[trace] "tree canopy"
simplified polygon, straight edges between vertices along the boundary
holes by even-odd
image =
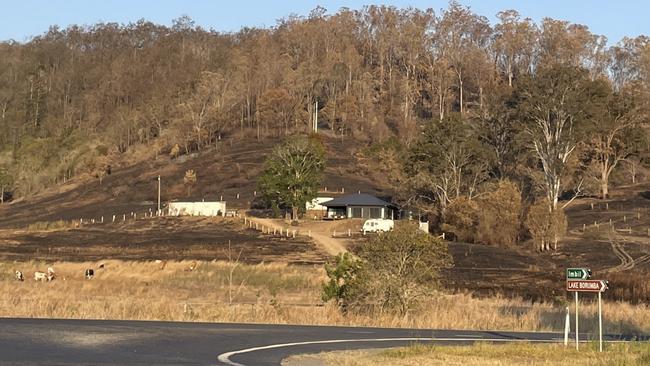
[[[304,208],[306,203],[316,197],[325,167],[325,152],[321,144],[316,138],[292,137],[276,147],[265,162],[265,169],[258,183],[261,191],[266,201],[276,208],[292,208],[292,217],[295,221],[298,217],[299,208]]]

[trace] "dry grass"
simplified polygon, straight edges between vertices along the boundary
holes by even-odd
[[[37,232],[54,231],[71,229],[77,227],[75,223],[71,221],[58,220],[56,221],[40,221],[32,223],[27,226],[25,230],[28,232]]]
[[[609,344],[603,353],[598,352],[595,344],[586,345],[578,352],[573,348],[555,344],[546,344],[514,343],[504,344],[477,343],[470,346],[436,346],[414,345],[409,347],[377,352],[359,351],[335,352],[325,353],[314,356],[297,356],[283,362],[284,365],[298,365],[307,358],[322,360],[325,365],[348,366],[388,365],[399,366],[436,366],[441,365],[464,366],[511,366],[534,365],[573,366],[606,366],[615,365],[638,366],[650,364],[650,344],[644,343]]]
[[[431,298],[418,310],[404,317],[378,312],[363,314],[344,314],[334,305],[317,306],[324,274],[321,267],[274,264],[247,265],[224,262],[199,262],[196,270],[188,271],[190,261],[170,262],[161,270],[161,265],[154,262],[106,261],[104,269],[98,269],[98,263],[74,263],[0,262],[0,317],[41,317],[151,320],[243,322],[428,328],[453,329],[530,330],[562,331],[564,324],[564,306],[555,304],[526,302],[522,300],[497,297],[480,299],[467,294],[439,294]],[[605,332],[635,334],[650,333],[650,310],[646,305],[606,302],[603,307]],[[581,308],[581,331],[589,332],[597,329],[596,304],[585,303]],[[48,284],[33,281],[33,271],[44,270],[49,266],[53,266],[59,278]],[[25,282],[17,282],[12,274],[16,269],[21,270],[26,278]],[[95,268],[95,277],[87,281],[83,276],[85,268]]]

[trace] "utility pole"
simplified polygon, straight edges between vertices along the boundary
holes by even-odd
[[[316,100],[315,105],[314,118],[313,129],[314,133],[317,133],[318,131],[318,100]]]
[[[158,215],[160,215],[161,209],[161,177],[159,174],[157,179],[158,181],[158,198],[157,205]]]

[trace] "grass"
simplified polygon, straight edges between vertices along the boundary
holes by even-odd
[[[28,232],[54,231],[71,229],[76,227],[75,223],[71,221],[58,220],[56,221],[40,221],[29,224],[26,228],[27,233]]]
[[[325,365],[356,366],[382,365],[405,366],[432,366],[436,365],[477,366],[512,366],[535,365],[572,366],[608,366],[613,365],[638,366],[650,364],[650,343],[627,343],[607,344],[603,353],[598,353],[597,344],[586,344],[578,351],[571,347],[566,348],[559,344],[543,344],[521,343],[494,344],[480,342],[467,346],[414,345],[407,347],[377,352],[361,351],[331,352],[313,356],[296,356],[293,360],[285,361],[285,365],[296,363],[306,357],[317,358],[323,361]]]
[[[160,263],[110,260],[105,262],[105,268],[99,270],[97,262],[74,263],[70,262],[0,262],[0,317],[34,317],[238,322],[245,322],[423,328],[562,331],[564,325],[565,313],[564,306],[553,303],[532,303],[523,300],[499,297],[477,298],[469,294],[434,294],[420,308],[404,317],[373,311],[362,314],[344,314],[333,304],[319,305],[321,285],[326,276],[320,266],[301,266],[281,264],[246,265],[229,262],[199,262],[196,270],[188,271],[190,261],[170,262],[162,270]],[[604,328],[607,333],[650,334],[650,310],[647,306],[615,302],[604,302]],[[584,302],[581,306],[581,331],[590,332],[597,330],[596,304]],[[49,265],[57,271],[57,279],[48,283],[34,282],[33,271],[45,271]],[[87,268],[95,268],[95,277],[88,281],[82,276]],[[13,274],[17,268],[25,274],[25,282],[16,281]]]

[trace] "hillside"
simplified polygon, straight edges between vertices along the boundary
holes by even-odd
[[[73,179],[55,188],[47,190],[39,194],[0,206],[0,227],[20,227],[39,221],[91,219],[95,218],[128,215],[133,212],[142,214],[157,207],[157,177],[160,173],[162,183],[161,198],[163,203],[174,200],[226,200],[228,208],[249,209],[256,193],[256,180],[262,170],[265,157],[281,139],[268,139],[260,141],[253,139],[233,140],[224,140],[219,149],[214,148],[173,159],[165,155],[122,168],[116,168],[100,182],[97,178]],[[359,167],[354,156],[358,148],[358,142],[352,139],[344,140],[323,136],[323,141],[327,151],[328,162],[322,186],[330,191],[361,192],[390,196],[390,189],[380,186],[381,182],[359,174]],[[191,169],[197,173],[197,183],[189,198],[183,182],[185,172]]]
[[[153,179],[160,173],[163,182],[162,201],[185,199],[187,194],[182,178],[186,170],[194,168],[199,179],[190,199],[224,199],[232,208],[249,209],[254,196],[257,175],[261,172],[264,157],[279,140],[265,140],[261,142],[252,139],[230,143],[226,140],[219,148],[173,159],[167,156],[116,169],[100,183],[96,178],[72,180],[54,189],[0,207],[1,246],[4,258],[16,260],[27,258],[47,260],[150,259],[162,258],[189,259],[204,259],[226,258],[227,242],[232,240],[234,251],[242,250],[242,260],[251,263],[274,261],[297,263],[322,263],[328,259],[323,250],[301,239],[280,241],[244,230],[242,226],[203,220],[150,219],[141,223],[120,223],[121,216],[134,212],[141,215],[155,208],[157,182]],[[571,266],[585,266],[593,269],[597,276],[612,280],[612,289],[606,296],[636,300],[648,299],[650,292],[638,282],[650,273],[650,237],[647,232],[650,227],[650,201],[646,198],[650,183],[614,188],[610,200],[578,199],[568,210],[569,234],[560,244],[558,251],[549,253],[539,252],[524,244],[510,248],[494,246],[451,242],[449,246],[456,266],[445,273],[444,282],[448,288],[460,291],[470,290],[484,295],[498,293],[537,299],[554,298],[563,294],[562,281],[564,268]],[[380,195],[390,195],[391,191],[373,176],[365,176],[355,157],[359,142],[322,136],[328,155],[328,165],[323,184],[330,191],[345,188],[345,192],[363,191]],[[86,223],[103,217],[108,221],[115,213],[117,224],[40,231],[36,222],[84,219]],[[609,226],[610,217],[615,230]]]

